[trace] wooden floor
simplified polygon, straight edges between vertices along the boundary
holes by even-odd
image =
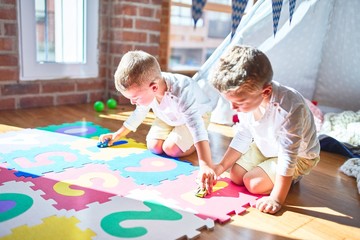
[[[346,157],[326,152],[321,152],[321,160],[317,167],[307,176],[302,179],[300,183],[292,187],[286,201],[286,206],[276,215],[261,213],[255,209],[250,208],[242,215],[233,216],[232,221],[222,225],[217,223],[213,231],[204,230],[198,239],[278,239],[360,239],[360,196],[357,190],[355,178],[349,177],[340,172],[339,168],[346,159]],[[23,128],[29,128],[86,120],[102,126],[111,130],[116,131],[132,110],[132,106],[120,106],[116,109],[98,113],[93,110],[92,105],[75,105],[73,106],[66,106],[8,111],[0,111],[0,124],[8,125]],[[210,124],[210,134],[212,153],[214,162],[218,162],[231,139],[232,133],[232,127]],[[151,115],[147,122],[141,125],[136,133],[131,133],[127,136],[139,142],[145,142],[145,137],[151,123]],[[196,154],[187,159],[196,164]],[[0,131],[8,131],[8,128],[0,125]]]

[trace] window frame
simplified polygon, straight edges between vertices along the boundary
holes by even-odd
[[[171,0],[169,4],[170,8],[169,15],[169,39],[168,48],[166,69],[168,69],[168,71],[180,73],[191,76],[196,73],[199,69],[199,67],[195,67],[193,68],[189,67],[179,68],[174,68],[170,66],[171,62],[171,56],[173,44],[172,43],[172,36],[171,29],[172,25],[171,20],[172,15],[171,14],[171,8],[174,6],[179,7],[188,8],[191,13],[192,4],[176,1]],[[223,13],[230,14],[231,16],[232,11],[232,7],[233,6],[220,3],[215,3],[213,2],[207,1],[203,9],[203,11],[210,11]],[[200,29],[203,27],[198,24],[196,28]],[[192,26],[188,26],[192,28],[193,28],[193,23]],[[191,20],[192,22],[192,17]]]
[[[36,59],[36,30],[35,7],[35,0],[19,0],[18,4],[19,42],[20,72],[20,80],[26,81],[37,80],[46,80],[68,78],[90,78],[97,77],[99,73],[98,60],[98,39],[99,17],[99,0],[85,1],[85,18],[86,20],[84,24],[86,29],[85,42],[85,63],[39,63]]]

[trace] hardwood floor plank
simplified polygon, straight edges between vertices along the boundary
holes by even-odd
[[[314,168],[312,172],[291,188],[285,205],[281,211],[275,215],[264,214],[253,208],[248,208],[245,213],[238,216],[233,216],[230,222],[223,224],[216,224],[213,231],[203,231],[199,238],[208,240],[215,239],[360,239],[360,195],[357,190],[355,178],[347,176],[338,170],[347,158],[340,155],[322,151],[320,163]],[[29,128],[80,121],[89,121],[115,132],[135,107],[119,105],[117,109],[113,109],[98,113],[94,111],[91,104],[77,105],[5,111],[0,111],[0,133],[10,129]],[[218,162],[221,158],[231,140],[233,133],[232,127],[212,124],[209,128],[210,141],[214,162]],[[137,131],[127,136],[145,144],[145,138],[154,116],[150,114],[145,123],[141,125]],[[183,158],[197,164],[196,153],[191,156]]]

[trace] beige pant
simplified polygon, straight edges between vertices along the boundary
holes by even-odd
[[[256,167],[262,168],[274,183],[276,174],[277,163],[278,159],[277,157],[268,158],[263,155],[258,148],[255,143],[252,143],[249,149],[236,163],[242,167],[247,171],[249,171]],[[293,177],[294,180],[303,175],[309,174],[312,168],[315,167],[320,160],[320,157],[316,157],[315,159],[309,159],[298,157],[298,158]]]
[[[147,140],[152,139],[160,139],[164,140],[169,139],[175,143],[183,152],[186,152],[194,143],[192,136],[189,130],[185,124],[184,125],[176,126],[170,126],[164,122],[160,119],[156,117],[150,129],[146,138]],[[207,113],[203,115],[203,117],[204,123],[206,128],[207,128],[210,122],[210,113]]]

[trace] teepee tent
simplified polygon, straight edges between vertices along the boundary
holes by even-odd
[[[323,112],[349,110],[355,111],[360,110],[360,14],[360,0],[290,0],[291,3],[297,2],[290,21],[290,9],[288,0],[283,0],[278,17],[279,22],[275,33],[274,29],[273,0],[258,0],[248,13],[243,16],[234,35],[229,35],[204,64],[193,78],[199,81],[208,79],[211,75],[211,71],[222,54],[226,52],[228,48],[236,44],[250,45],[258,48],[267,54],[272,64],[274,72],[274,80],[298,90],[307,99],[317,101]],[[217,103],[216,114],[213,114],[212,121],[220,123],[230,123],[232,114],[228,104],[224,99],[220,98]]]

